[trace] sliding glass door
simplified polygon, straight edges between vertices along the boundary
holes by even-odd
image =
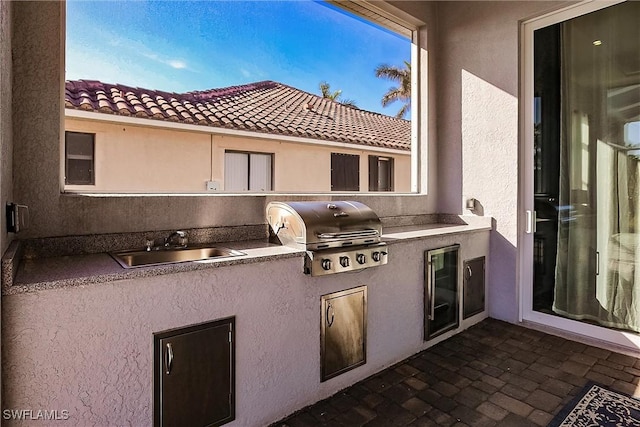
[[[533,278],[527,310],[621,330],[640,332],[640,24],[640,2],[631,1],[611,6],[536,29],[533,33],[533,159],[534,226],[533,230]]]

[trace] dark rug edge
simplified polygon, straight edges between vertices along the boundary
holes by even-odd
[[[554,417],[549,423],[546,427],[558,427],[564,420],[573,410],[580,401],[593,386],[597,386],[610,391],[621,395],[626,397],[636,399],[636,398],[626,393],[614,390],[602,384],[592,381],[588,381],[573,399],[563,406],[563,407]]]

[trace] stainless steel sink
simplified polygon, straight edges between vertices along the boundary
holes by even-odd
[[[148,251],[144,250],[139,250],[115,252],[109,253],[123,268],[131,268],[194,261],[198,261],[246,255],[245,253],[239,251],[221,247],[188,247],[186,248],[178,248],[162,249]]]

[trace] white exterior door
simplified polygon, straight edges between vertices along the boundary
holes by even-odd
[[[640,71],[630,64],[640,65],[640,51],[637,22],[640,17],[640,5],[634,2],[585,2],[522,24],[522,92],[523,96],[520,161],[520,310],[521,320],[638,350],[640,346],[640,261],[640,210],[639,189],[640,157],[634,151],[640,144],[640,111]]]

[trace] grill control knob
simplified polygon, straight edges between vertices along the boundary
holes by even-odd
[[[372,253],[372,257],[373,261],[378,262],[381,260],[381,253],[376,251]]]
[[[339,260],[341,266],[347,268],[345,267],[349,267],[350,263],[350,261],[348,257],[346,256],[341,256]]]
[[[366,255],[362,253],[358,253],[356,256],[356,261],[360,264],[365,264],[366,262]]]
[[[330,270],[332,266],[331,260],[329,259],[322,259],[321,262],[321,266],[323,270]]]

